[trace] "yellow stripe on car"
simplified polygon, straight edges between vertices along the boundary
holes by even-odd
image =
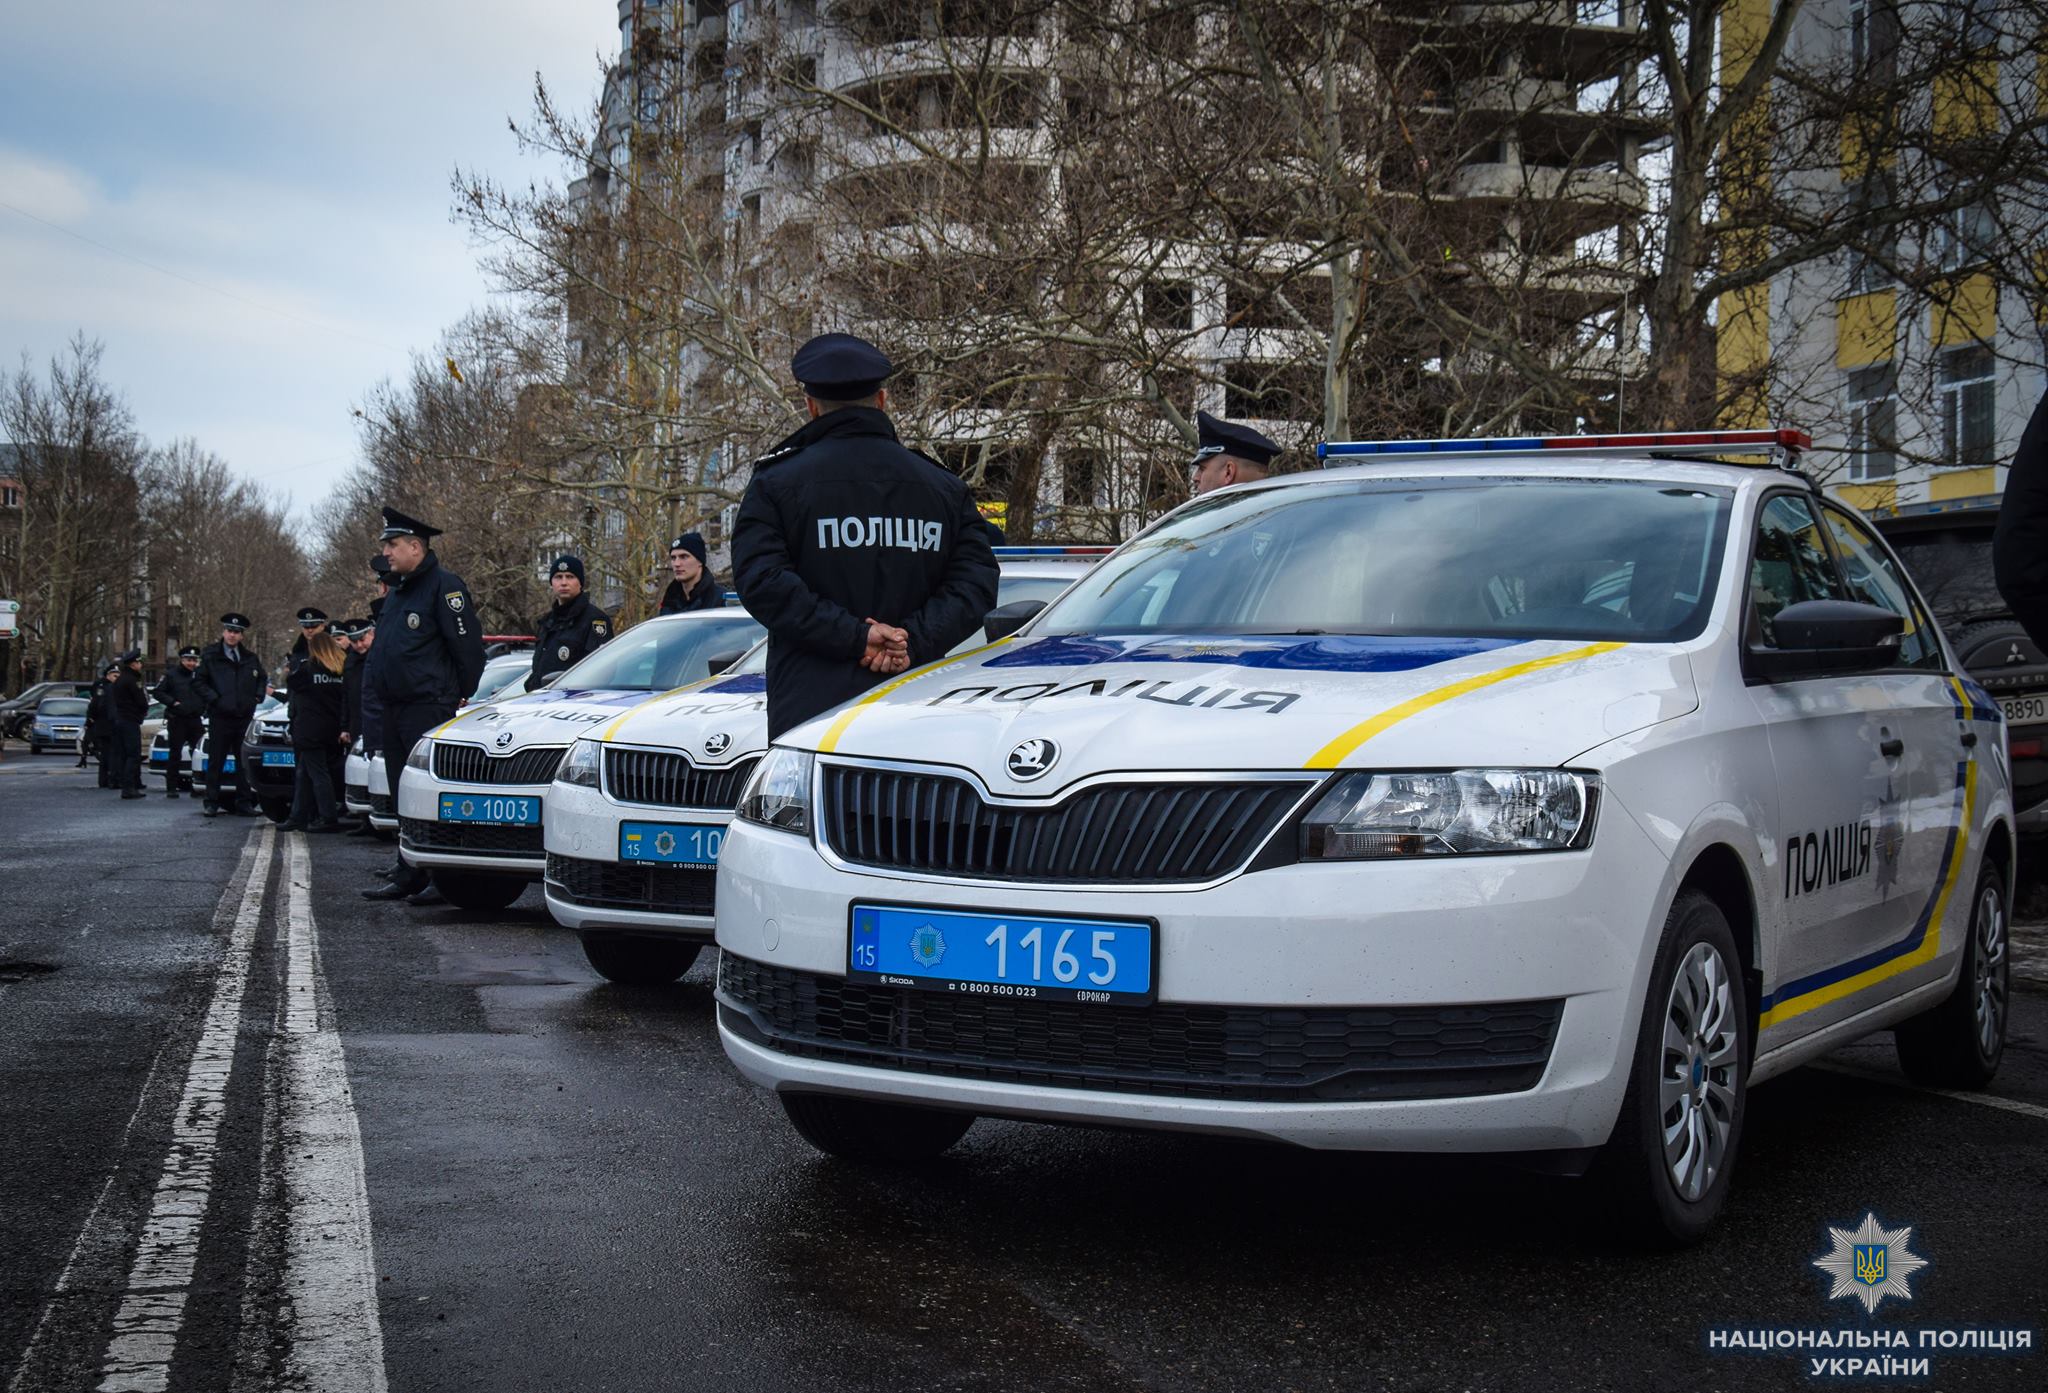
[[[1577,662],[1626,647],[1620,642],[1603,642],[1523,662],[1467,678],[1404,701],[1351,728],[1320,748],[1303,767],[1309,769],[1334,769],[1361,746],[1394,725],[1424,711],[1467,694],[1538,671]]]
[[[819,753],[833,752],[847,728],[862,710],[916,679],[1007,645],[1012,640],[1008,637],[910,671],[876,688],[844,710],[827,729],[818,746]]]

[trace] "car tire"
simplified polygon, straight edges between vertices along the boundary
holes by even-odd
[[[483,912],[503,911],[521,897],[529,883],[523,877],[437,868],[430,872],[434,886],[448,903],[460,909]]]
[[[598,932],[585,932],[580,935],[585,956],[591,967],[610,982],[634,986],[662,986],[673,982],[689,970],[699,955],[703,945],[685,940]]]
[[[1721,907],[1702,893],[1683,891],[1668,914],[1652,969],[1624,1100],[1598,1168],[1613,1191],[1616,1215],[1625,1238],[1647,1247],[1672,1248],[1695,1243],[1709,1231],[1725,1204],[1741,1141],[1752,1040],[1752,1007],[1732,933]]]
[[[974,1124],[975,1115],[824,1094],[796,1092],[778,1095],[790,1124],[814,1149],[839,1159],[861,1163],[898,1165],[933,1160],[957,1143]]]
[[[1998,867],[1987,861],[1981,870],[1973,897],[1959,976],[1954,990],[1939,1004],[1897,1026],[1894,1033],[1901,1070],[1916,1083],[1932,1087],[1978,1089],[1991,1082],[2000,1065],[2009,1023],[2010,981],[2010,919],[2004,877]]]

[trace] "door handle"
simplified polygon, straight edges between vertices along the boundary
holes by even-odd
[[[1904,745],[1903,739],[1894,737],[1880,742],[1879,748],[1881,755],[1887,758],[1895,758],[1903,755]]]
[[[1975,731],[1964,731],[1961,736],[1961,743],[1966,748],[1973,748],[1978,742],[1978,737]]]

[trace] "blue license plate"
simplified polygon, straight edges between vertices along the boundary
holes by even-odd
[[[850,909],[849,977],[889,985],[980,996],[1107,1003],[1150,1002],[1155,996],[1157,931],[1150,921],[1087,919],[1019,913],[991,913],[855,903]]]
[[[541,800],[534,796],[495,796],[444,793],[439,796],[439,820],[445,822],[478,823],[531,826],[541,823]]]
[[[264,766],[295,766],[295,751],[289,750],[266,750],[261,753],[261,761]]]
[[[640,861],[699,867],[715,866],[727,828],[719,825],[661,823],[630,821],[620,824],[619,858],[623,861]]]

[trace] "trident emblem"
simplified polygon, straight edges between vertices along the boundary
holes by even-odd
[[[1887,1245],[1881,1244],[1855,1245],[1854,1258],[1857,1279],[1866,1285],[1873,1286],[1882,1284],[1886,1279]]]

